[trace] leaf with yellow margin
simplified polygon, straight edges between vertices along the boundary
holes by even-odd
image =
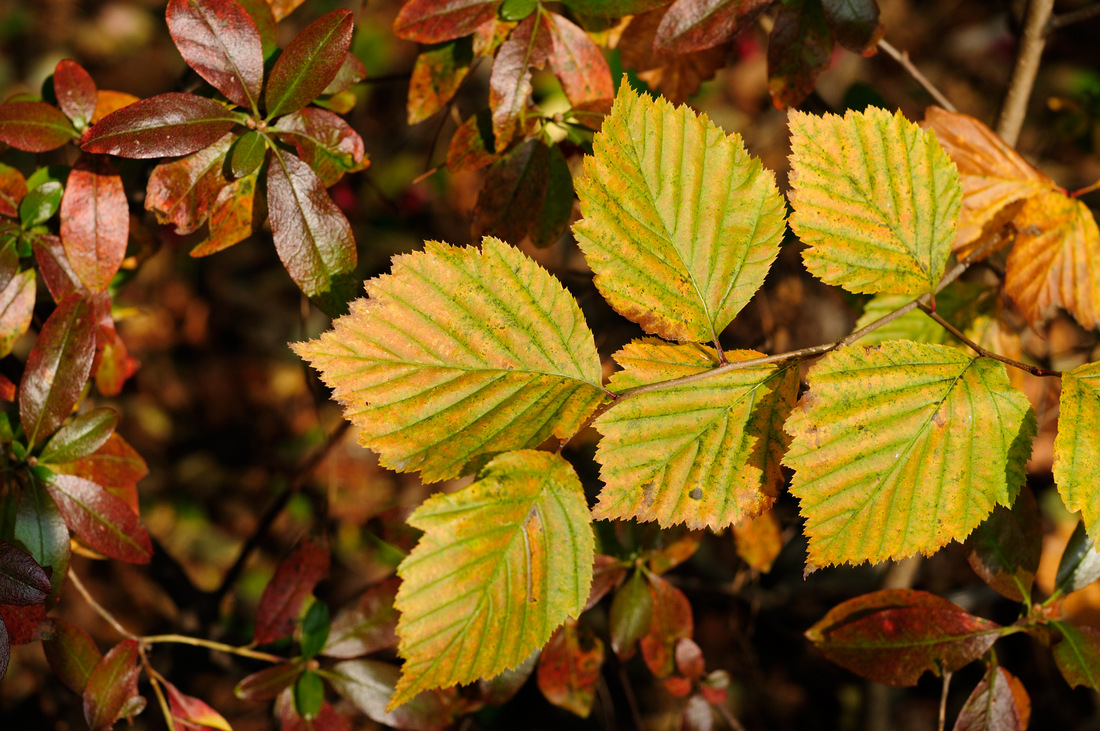
[[[388,709],[401,705],[422,691],[492,677],[521,663],[547,642],[554,630],[568,618],[578,617],[589,594],[595,553],[591,518],[582,486],[571,466],[557,454],[528,450],[500,454],[486,466],[475,483],[457,493],[433,495],[411,514],[407,522],[425,533],[397,570],[403,581],[397,594],[399,653],[406,661]]]

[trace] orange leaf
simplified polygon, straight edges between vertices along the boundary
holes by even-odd
[[[640,78],[675,104],[680,104],[697,91],[703,81],[713,78],[716,72],[725,65],[726,47],[721,46],[692,53],[675,55],[653,52],[654,39],[667,8],[659,8],[652,11],[636,15],[630,20],[617,44],[624,68],[634,70]]]

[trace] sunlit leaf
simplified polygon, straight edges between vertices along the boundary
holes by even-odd
[[[783,464],[796,470],[790,490],[799,499],[809,541],[808,558],[810,565],[871,562],[933,552],[952,540],[962,540],[998,505],[1011,505],[1022,482],[1036,424],[1025,396],[1010,386],[1003,365],[987,358],[972,358],[955,348],[890,340],[872,348],[849,346],[836,349],[812,367],[807,377],[810,387],[785,426],[794,438]]]
[[[824,17],[837,41],[848,50],[866,55],[873,55],[884,31],[884,27],[880,21],[877,0],[822,0],[821,5],[824,12]]]
[[[219,191],[231,182],[224,176],[225,159],[234,139],[233,135],[227,134],[205,148],[183,158],[158,165],[150,175],[146,193],[145,208],[153,212],[160,223],[172,223],[180,235],[196,231],[206,219]]]
[[[50,180],[31,188],[21,201],[19,207],[19,217],[24,228],[30,228],[44,223],[50,219],[58,210],[63,193],[63,188],[61,182]]]
[[[78,63],[69,59],[62,59],[55,67],[53,77],[54,90],[58,105],[65,114],[77,127],[83,127],[91,123],[97,104],[97,90],[96,85],[90,74]]]
[[[166,12],[167,25],[175,45],[189,66],[231,101],[256,111],[263,82],[264,60],[261,37],[256,23],[238,2],[212,2],[208,0],[170,0]]]
[[[760,513],[772,504],[778,485],[767,477],[780,469],[778,455],[771,454],[773,441],[780,452],[787,441],[780,426],[793,404],[798,382],[797,369],[762,365],[732,369],[635,395],[625,395],[594,424],[603,436],[596,455],[605,485],[593,513],[598,517],[657,521],[663,526],[683,522],[689,527],[718,529]],[[700,376],[720,364],[715,349],[697,344],[673,345],[650,339],[632,342],[614,357],[625,370],[615,375],[609,385],[615,392],[688,376]],[[738,351],[726,354],[732,362],[760,356],[752,351]]]
[[[87,131],[79,144],[85,152],[107,154],[130,158],[152,158],[185,155],[195,152],[216,142],[238,122],[238,118],[228,109],[218,102],[191,94],[172,92],[138,101],[108,115]]]
[[[538,446],[549,436],[570,437],[602,402],[601,369],[592,336],[575,301],[550,274],[512,247],[489,237],[480,249],[429,242],[423,252],[394,257],[391,274],[366,282],[368,299],[352,302],[352,313],[334,322],[334,329],[315,341],[294,345],[295,351],[317,368],[352,422],[360,428],[360,442],[381,455],[382,465],[402,471],[421,470],[422,479],[436,481],[474,470],[496,452]]]
[[[14,344],[28,329],[31,324],[36,296],[36,283],[35,270],[31,268],[20,273],[11,279],[0,291],[0,358],[10,353]]]
[[[18,207],[21,200],[28,193],[26,180],[20,171],[13,167],[0,163],[0,215],[14,218],[18,216]]]
[[[549,25],[552,41],[552,51],[548,59],[550,67],[561,83],[563,91],[574,106],[605,99],[610,100],[614,95],[611,73],[603,52],[585,31],[562,16],[552,12]]]
[[[661,53],[685,54],[710,48],[730,39],[740,31],[753,25],[760,14],[773,4],[774,0],[676,0],[666,13],[655,38],[654,50]]]
[[[401,679],[388,707],[397,707],[423,690],[486,678],[519,664],[547,641],[554,629],[569,617],[577,617],[584,605],[591,583],[594,542],[584,490],[569,464],[552,453],[527,450],[502,454],[487,465],[474,484],[457,493],[434,495],[409,516],[407,523],[426,532],[398,570],[403,582],[397,594],[399,653],[405,660]]]
[[[0,104],[0,142],[6,143],[15,148],[29,152],[44,152],[55,149],[76,139],[79,135],[68,118],[57,108],[44,102],[30,101],[16,101]]]
[[[1100,473],[1100,448],[1095,437],[1100,425],[1100,363],[1088,363],[1063,373],[1060,403],[1059,427],[1055,442],[1053,472],[1059,492],[1068,509],[1081,512],[1089,536],[1100,537],[1100,496],[1096,489],[1095,477]]]
[[[90,293],[104,292],[118,271],[125,255],[129,232],[129,207],[121,178],[107,157],[82,154],[76,161],[68,178],[60,205],[61,219],[60,234],[67,258],[74,272]]]
[[[1011,508],[997,506],[989,517],[967,538],[968,562],[977,574],[992,588],[1008,598],[1026,605],[1030,603],[1032,586],[1039,566],[1042,532],[1037,504],[1029,488],[1024,485]]]
[[[364,63],[355,55],[349,51],[346,55],[342,64],[336,75],[322,91],[322,95],[336,95],[347,90],[364,79],[367,73]]]
[[[501,46],[493,63],[489,80],[490,90],[489,105],[492,111],[493,127],[496,152],[503,152],[512,140],[517,122],[526,106],[532,90],[531,69],[543,67],[553,52],[553,42],[549,21],[539,12],[530,16],[518,25]]]
[[[69,462],[51,462],[48,468],[57,473],[70,474],[93,481],[121,499],[137,514],[138,510],[136,485],[148,472],[148,467],[137,451],[115,432],[93,453]]]
[[[473,60],[472,44],[469,38],[460,38],[421,50],[415,62],[409,84],[407,111],[407,123],[412,125],[423,121],[442,109],[451,100],[469,71]]]
[[[300,159],[310,165],[325,187],[330,187],[348,172],[354,172],[366,168],[368,163],[364,155],[363,139],[341,118],[330,111],[309,107],[295,113],[283,117],[269,129],[281,139],[293,145]]]
[[[942,275],[955,237],[955,225],[962,195],[957,172],[931,132],[924,131],[900,115],[870,106],[865,112],[848,112],[843,118],[829,114],[822,117],[791,111],[789,117],[792,136],[791,175],[792,228],[809,248],[802,253],[808,270],[820,279],[853,292],[885,292],[916,295],[933,290]]]
[[[98,408],[75,417],[64,425],[49,439],[39,456],[38,462],[46,464],[71,461],[89,455],[101,447],[109,438],[117,425],[119,418],[118,413],[110,408]]]
[[[783,546],[782,528],[773,510],[769,509],[755,518],[747,518],[735,524],[732,529],[736,544],[737,555],[752,569],[764,573],[769,572]]]
[[[265,89],[265,104],[268,119],[293,112],[303,108],[323,92],[342,67],[350,45],[353,28],[352,11],[342,9],[333,11],[317,19],[300,32],[287,46],[277,60],[268,77]]]
[[[394,32],[398,37],[426,44],[443,42],[471,34],[477,27],[494,18],[501,0],[409,0],[403,6],[394,23]]]
[[[773,101],[777,107],[794,106],[802,102],[815,88],[818,75],[827,68],[834,47],[833,40],[818,0],[794,0],[782,4],[776,14],[774,25],[768,39],[768,85]]]
[[[1093,329],[1100,328],[1100,230],[1092,213],[1084,203],[1057,191],[1028,197],[1016,217],[1018,228],[1013,248],[1008,259],[1005,274],[1005,289],[1031,324],[1037,324],[1050,315],[1055,306],[1070,312],[1081,325]]]
[[[46,490],[55,501],[64,520],[74,533],[92,548],[110,557],[133,563],[147,563],[152,555],[152,546],[148,533],[141,524],[137,515],[126,502],[109,492],[103,487],[85,478],[66,474],[56,474],[45,485]]]
[[[359,659],[344,661],[333,666],[332,673],[327,679],[335,690],[373,721],[395,728],[417,731],[441,731],[450,726],[454,718],[453,708],[455,697],[452,691],[426,691],[412,698],[398,708],[387,708],[399,681],[400,672],[396,666],[376,660]]]
[[[486,108],[469,117],[456,131],[449,144],[446,165],[453,172],[475,170],[490,164],[497,158],[495,152],[491,111]]]
[[[897,686],[915,685],[925,670],[937,674],[955,671],[976,659],[989,649],[1002,632],[1002,628],[993,622],[972,615],[953,603],[927,592],[903,589],[879,591],[854,598],[837,606],[806,632],[806,636],[832,661],[862,676],[879,682]]]
[[[552,635],[539,656],[537,678],[539,689],[550,703],[565,709],[582,718],[588,718],[595,699],[604,657],[604,645],[598,636],[586,625],[569,620]]]
[[[230,725],[221,715],[202,700],[182,693],[172,684],[166,680],[160,679],[166,692],[173,719],[178,724],[191,724],[187,728],[211,728],[223,731],[232,731]]]
[[[92,671],[102,656],[91,637],[85,630],[58,617],[51,619],[53,626],[53,636],[45,641],[42,645],[46,659],[58,680],[75,693],[82,695]]]
[[[967,700],[957,718],[953,731],[1024,731],[1027,727],[1030,714],[1030,701],[1022,684],[1018,679],[999,666],[991,666],[985,676],[978,684]]]
[[[138,664],[138,641],[125,639],[105,654],[91,671],[83,694],[84,702],[84,717],[92,731],[105,731],[113,726],[114,722],[119,719],[128,701],[138,695],[137,683],[140,672]]]
[[[220,189],[210,209],[208,220],[208,236],[190,251],[191,257],[203,257],[228,248],[251,236],[256,225],[256,189],[258,178],[258,173],[239,179]]]
[[[306,597],[310,595],[316,585],[328,572],[330,561],[329,550],[307,539],[300,544],[290,556],[280,562],[273,577],[265,588],[257,609],[254,638],[257,644],[269,643],[288,635],[294,630],[299,612]]]
[[[1095,691],[1100,689],[1100,629],[1086,626],[1078,626],[1065,622],[1052,622],[1054,627],[1062,636],[1051,649],[1056,663],[1067,683],[1072,687],[1084,686]]]
[[[703,81],[713,78],[718,70],[725,66],[726,48],[721,46],[686,54],[671,54],[653,53],[653,47],[656,33],[668,8],[663,7],[633,16],[616,45],[624,68],[630,69],[653,90],[658,91],[673,104],[681,104],[698,91]]]
[[[90,122],[93,124],[97,123],[109,114],[130,105],[139,100],[138,96],[123,92],[99,89],[96,93],[96,104],[95,111]]]
[[[666,101],[640,96],[623,83],[612,111],[594,141],[595,156],[584,159],[585,174],[576,184],[584,219],[573,230],[593,272],[597,288],[615,309],[650,332],[667,338],[702,342],[714,340],[757,291],[776,255],[784,229],[784,204],[771,174],[746,152],[739,136],[726,134],[706,118],[685,107],[675,108]]]

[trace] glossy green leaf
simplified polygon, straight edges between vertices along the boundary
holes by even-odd
[[[103,656],[90,673],[84,692],[84,716],[91,731],[108,731],[121,716],[129,700],[138,695],[137,683],[140,672],[138,664],[138,642],[134,640],[125,640],[114,647]]]
[[[480,249],[429,242],[424,251],[395,257],[390,274],[367,282],[368,299],[352,302],[352,313],[334,322],[334,329],[315,341],[293,345],[296,352],[317,368],[360,431],[360,442],[381,455],[382,465],[401,471],[421,470],[421,478],[432,482],[476,470],[495,452],[539,446],[548,436],[571,437],[603,400],[600,363],[591,334],[576,303],[556,279],[517,250],[489,237]]]
[[[1095,541],[1087,532],[1084,522],[1079,522],[1072,534],[1061,556],[1055,579],[1055,591],[1059,593],[1068,593],[1082,589],[1100,579],[1100,553],[1097,549]]]
[[[1056,663],[1064,678],[1071,687],[1085,686],[1095,691],[1100,690],[1100,629],[1086,626],[1078,626],[1065,622],[1052,622],[1061,635],[1061,639],[1051,648]]]
[[[627,659],[634,655],[636,644],[647,631],[650,626],[653,608],[653,598],[644,571],[636,570],[615,594],[611,604],[609,616],[609,630],[612,649],[620,659]]]
[[[1100,472],[1100,447],[1095,436],[1100,430],[1100,363],[1086,363],[1062,374],[1059,426],[1055,442],[1053,469],[1054,478],[1066,507],[1072,511],[1081,511],[1088,534],[1094,537],[1100,536],[1100,495],[1096,488],[1096,477]]]
[[[477,482],[457,493],[432,496],[407,518],[409,524],[426,532],[399,568],[402,583],[395,603],[401,615],[397,630],[400,654],[405,660],[401,678],[388,708],[399,706],[423,690],[491,677],[520,663],[545,644],[556,627],[582,610],[590,588],[594,548],[591,520],[581,483],[567,462],[548,452],[525,450],[498,455],[480,474]]]
[[[968,613],[959,606],[928,592],[901,589],[879,591],[851,599],[837,606],[804,634],[830,660],[866,678],[895,686],[914,686],[924,672],[954,672],[984,654],[1004,631],[1000,625]]]
[[[304,29],[290,42],[276,62],[267,80],[265,99],[267,118],[271,119],[303,108],[323,92],[342,67],[350,45],[353,28],[353,18],[350,10],[335,10],[319,18]]]
[[[962,198],[957,170],[931,131],[923,130],[900,115],[871,106],[865,111],[819,117],[795,111],[790,112],[792,229],[808,246],[802,256],[809,271],[823,281],[857,293],[921,294],[933,290],[942,275],[956,235],[956,224]]]
[[[8,356],[15,342],[27,332],[32,320],[36,296],[36,281],[35,270],[31,268],[20,273],[11,279],[0,291],[0,357]]]
[[[294,696],[295,706],[299,714],[306,720],[313,720],[320,712],[324,697],[324,685],[320,677],[312,671],[306,671],[301,674],[295,682],[294,689]]]
[[[239,121],[235,114],[218,102],[191,94],[172,92],[137,101],[106,116],[85,133],[80,143],[81,148],[86,152],[114,155],[129,158],[151,158],[187,155],[215,143]]]
[[[308,297],[317,297],[331,291],[338,276],[353,271],[357,261],[357,251],[349,222],[327,193],[322,182],[307,164],[297,157],[278,148],[271,148],[268,166],[267,181],[269,215],[274,243],[279,256],[291,277]]]
[[[502,0],[410,0],[405,2],[394,23],[394,32],[398,37],[426,44],[439,43],[461,37],[473,33],[479,26],[495,17]]]
[[[117,425],[119,418],[118,413],[110,408],[98,408],[75,417],[59,429],[46,444],[39,456],[38,461],[46,464],[71,461],[89,455],[101,447],[109,438]]]
[[[66,474],[56,474],[50,481],[45,483],[45,489],[53,499],[66,523],[88,546],[110,557],[133,563],[147,563],[152,555],[152,546],[148,533],[140,523],[138,516],[127,503],[101,486],[85,478]]]
[[[256,172],[265,161],[267,145],[264,137],[258,130],[253,130],[241,136],[234,142],[229,157],[230,169],[235,179],[239,179],[250,175]]]
[[[1004,365],[989,359],[971,357],[954,348],[893,340],[872,348],[849,346],[836,349],[812,367],[807,377],[810,387],[785,426],[794,439],[783,464],[795,470],[790,492],[799,499],[809,542],[809,565],[875,562],[935,551],[952,540],[963,540],[998,505],[1011,505],[1024,478],[1024,465],[1030,453],[1036,423],[1025,396],[1009,385]]]
[[[61,183],[54,181],[48,181],[28,191],[19,204],[19,215],[22,226],[26,229],[42,224],[49,220],[59,209],[63,193],[63,187]]]
[[[781,481],[778,462],[787,442],[781,426],[793,405],[798,383],[797,369],[766,364],[729,369],[702,376],[719,365],[719,355],[712,347],[695,344],[675,345],[648,339],[631,343],[614,356],[625,370],[614,375],[609,388],[625,395],[594,424],[603,436],[596,455],[605,485],[593,514],[600,518],[656,520],[663,526],[683,522],[690,528],[709,527],[716,530],[761,513],[772,504]],[[687,382],[633,395],[628,390],[682,377],[696,377]],[[726,354],[732,363],[761,357],[753,351],[737,351]]]
[[[38,101],[14,101],[0,105],[0,142],[6,143],[15,148],[29,152],[44,152],[55,149],[75,140],[79,135],[68,118],[57,107]]]
[[[573,230],[594,274],[596,287],[614,308],[649,332],[672,340],[713,341],[757,291],[777,253],[784,229],[784,202],[774,184],[774,176],[746,152],[739,136],[727,135],[704,116],[697,116],[688,108],[639,95],[622,83],[612,111],[593,143],[595,155],[584,160],[584,176],[575,183],[584,219]]]
[[[105,291],[117,273],[125,256],[129,235],[130,213],[122,179],[111,162],[106,157],[83,154],[76,161],[68,178],[60,203],[61,221],[60,234],[67,258],[75,274],[90,293]]]
[[[301,625],[300,653],[302,657],[311,658],[316,655],[325,645],[331,629],[331,622],[328,607],[323,601],[316,600],[310,606],[302,620]]]
[[[57,598],[66,576],[71,556],[69,531],[56,504],[37,480],[28,482],[21,490],[16,514],[15,537],[22,543],[41,566],[51,568],[50,579],[51,586],[50,597]]]
[[[257,112],[260,93],[263,84],[264,60],[261,35],[256,23],[245,9],[236,1],[214,2],[207,0],[170,0],[166,12],[168,29],[176,46],[188,65],[232,102]]]

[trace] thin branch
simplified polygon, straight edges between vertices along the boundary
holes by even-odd
[[[1033,88],[1045,42],[1045,30],[1051,16],[1054,0],[1029,0],[1028,4],[1025,24],[1021,38],[1015,65],[996,128],[997,135],[1010,147],[1016,146],[1026,113],[1029,99]]]
[[[1072,24],[1090,19],[1094,17],[1100,16],[1100,2],[1097,2],[1092,5],[1058,15],[1052,15],[1047,22],[1044,33],[1048,34]]]
[[[144,643],[150,645],[162,643],[182,644],[209,649],[248,658],[261,660],[278,664],[287,662],[288,658],[254,650],[248,647],[239,647],[201,638],[175,634],[143,636],[139,639]]]
[[[951,678],[953,673],[945,670],[942,674],[942,688],[939,708],[938,725],[938,731],[944,731],[946,718],[946,708]]]
[[[912,62],[907,51],[900,51],[884,39],[880,39],[878,46],[899,63],[910,75],[916,81],[931,95],[938,105],[951,112],[957,112],[957,109],[944,94],[935,87]]]
[[[101,605],[92,597],[75,572],[70,568],[67,575],[73,585],[89,605],[97,614],[111,625],[119,634],[128,639],[141,641],[140,636],[130,632],[124,628],[112,614]]]
[[[724,704],[711,705],[716,710],[730,728],[736,731],[746,731],[745,727],[738,720],[729,710]]]
[[[157,698],[158,704],[167,725],[169,731],[177,731],[172,713],[166,698],[160,685],[160,681],[167,682],[152,666],[146,654],[144,647],[139,642],[138,649],[141,660],[151,685]]]
[[[1061,372],[1054,370],[1050,370],[1024,363],[990,351],[976,343],[937,313],[933,312],[926,306],[919,307],[930,317],[955,337],[977,352],[983,357],[990,358],[1040,377],[1061,377]]]

